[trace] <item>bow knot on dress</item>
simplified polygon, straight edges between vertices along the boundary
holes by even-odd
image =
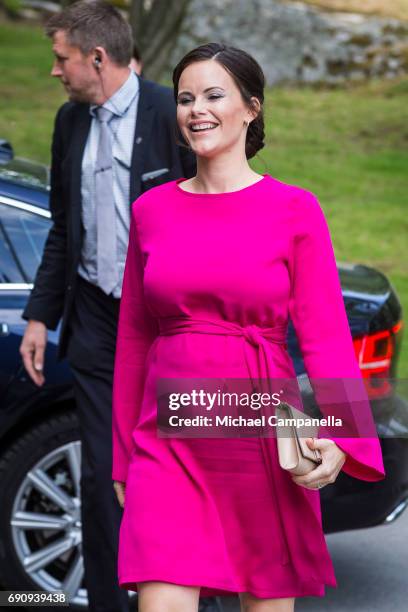
[[[254,324],[243,327],[244,336],[249,343],[256,347],[258,347],[263,341],[263,337],[260,329]]]

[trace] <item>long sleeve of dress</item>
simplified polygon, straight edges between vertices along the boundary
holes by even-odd
[[[128,468],[132,447],[132,434],[138,418],[143,395],[145,375],[145,364],[148,351],[158,333],[156,321],[146,308],[143,289],[143,258],[140,250],[135,217],[135,203],[132,210],[128,248],[122,290],[116,347],[113,390],[113,409],[112,420],[113,442],[113,463],[112,478],[117,481],[126,482]]]
[[[293,242],[289,264],[291,280],[291,295],[289,303],[289,312],[297,335],[307,374],[313,385],[313,379],[331,378],[344,379],[362,378],[355,353],[343,299],[335,257],[327,223],[317,198],[310,192],[299,190],[298,196],[294,199],[293,230]],[[380,444],[377,437],[330,438],[348,455],[342,469],[349,475],[363,480],[374,481],[383,479],[385,475]],[[368,413],[367,419],[373,420],[368,399],[364,406]]]

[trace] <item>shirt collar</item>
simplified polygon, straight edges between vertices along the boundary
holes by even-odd
[[[123,84],[102,106],[111,111],[115,116],[124,116],[131,104],[139,92],[139,80],[133,70],[130,70],[129,76]],[[89,113],[95,118],[95,111],[98,105],[90,105]]]

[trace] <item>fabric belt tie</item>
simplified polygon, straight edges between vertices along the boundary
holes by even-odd
[[[282,345],[287,350],[286,338],[287,330],[287,325],[277,325],[273,327],[261,327],[254,324],[243,326],[233,322],[225,321],[208,320],[185,317],[171,317],[159,319],[160,335],[164,336],[175,335],[181,333],[192,333],[236,336],[244,338],[247,343],[258,349],[257,352],[257,363],[253,364],[253,357],[245,347],[245,355],[247,367],[251,380],[258,379],[270,379],[273,374],[273,361],[271,353],[271,343]]]

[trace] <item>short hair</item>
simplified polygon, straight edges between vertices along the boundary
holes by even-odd
[[[119,66],[127,66],[130,62],[132,54],[133,42],[131,27],[118,10],[113,6],[104,0],[79,0],[51,17],[46,23],[45,32],[48,37],[52,38],[57,31],[61,30],[66,33],[69,44],[78,47],[84,55],[89,55],[95,47],[100,46],[104,48],[112,61]]]
[[[245,150],[247,159],[254,157],[259,150],[264,147],[264,121],[263,112],[265,77],[261,67],[255,59],[244,50],[220,43],[207,43],[196,48],[187,53],[179,62],[173,72],[174,97],[177,104],[178,87],[181,74],[187,66],[202,61],[213,59],[223,66],[229,73],[235,82],[247,107],[253,108],[252,97],[257,97],[261,107],[257,115],[249,124],[247,132]]]

